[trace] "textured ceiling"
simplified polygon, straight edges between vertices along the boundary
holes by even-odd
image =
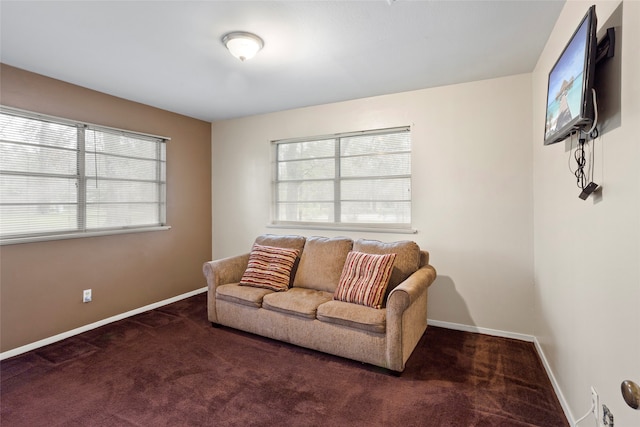
[[[504,76],[532,71],[565,1],[404,1],[195,1],[2,1],[0,5],[0,60],[6,64],[128,99],[209,121],[238,117],[345,100]],[[243,63],[230,55],[219,40],[229,31],[251,31],[264,38],[265,47],[256,57]]]

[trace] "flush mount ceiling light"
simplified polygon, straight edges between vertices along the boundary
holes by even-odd
[[[222,41],[231,54],[242,61],[253,58],[252,57],[265,45],[261,38],[254,34],[246,32],[232,32],[225,35],[222,39]]]

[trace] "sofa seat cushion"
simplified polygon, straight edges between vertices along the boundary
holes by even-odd
[[[332,299],[333,295],[332,293],[303,288],[292,288],[285,292],[273,293],[263,296],[262,308],[311,319],[315,319],[318,306]]]
[[[261,288],[245,286],[240,286],[239,283],[232,283],[219,286],[216,289],[216,298],[222,300],[258,308],[262,306],[263,297],[274,292],[274,291],[265,288]]]
[[[386,309],[379,309],[351,303],[334,300],[325,303],[319,306],[317,310],[316,318],[321,321],[340,325],[376,333],[384,334],[386,330]]]

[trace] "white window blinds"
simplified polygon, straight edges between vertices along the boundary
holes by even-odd
[[[166,202],[165,198],[166,176],[166,139],[38,115],[3,107],[0,111],[0,238],[5,242],[18,238],[113,230],[123,230],[165,225]]]
[[[274,141],[276,160],[274,194],[275,215],[274,224],[327,224],[345,226],[383,226],[387,228],[411,228],[411,140],[409,127],[342,134],[309,139]]]

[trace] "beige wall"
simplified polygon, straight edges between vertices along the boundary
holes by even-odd
[[[213,184],[213,257],[218,258],[248,251],[253,240],[260,233],[298,233],[306,235],[345,235],[383,240],[411,239],[431,252],[431,260],[439,275],[430,290],[429,319],[528,334],[532,333],[533,260],[532,249],[532,163],[529,136],[531,132],[531,75],[518,75],[503,78],[376,97],[218,122],[212,124]],[[270,218],[271,183],[270,140],[397,126],[412,125],[413,225],[418,231],[416,235],[266,228]]]
[[[205,286],[201,270],[202,263],[211,257],[211,127],[209,123],[110,96],[4,65],[1,69],[0,102],[4,105],[86,122],[170,137],[167,149],[167,220],[171,230],[13,245],[0,247],[1,333],[1,351],[5,351]],[[82,304],[82,289],[93,289],[93,303]]]
[[[543,147],[543,135],[547,77],[549,71],[583,16],[593,1],[568,1],[564,8],[533,73],[533,123],[532,142],[534,173],[535,332],[575,420],[586,413],[590,406],[590,386],[596,387],[601,399],[613,412],[616,426],[640,426],[640,411],[635,411],[625,404],[620,393],[620,381],[629,378],[640,384],[640,167],[640,138],[638,134],[640,121],[640,2],[624,1],[622,27],[616,36],[621,45],[620,58],[622,66],[621,125],[606,132],[596,141],[594,181],[604,186],[601,195],[584,201],[579,199],[574,177],[568,169],[568,152],[564,143]],[[621,2],[596,1],[599,29],[606,22]],[[598,99],[615,98],[614,94],[600,93]],[[595,425],[592,419],[583,421],[585,425]]]

